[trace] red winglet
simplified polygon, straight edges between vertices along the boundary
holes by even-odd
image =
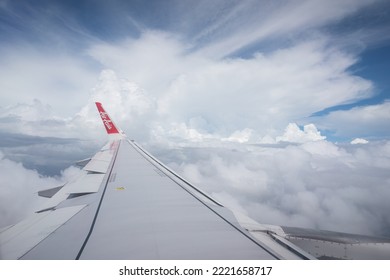
[[[119,131],[111,119],[106,111],[105,111],[100,102],[95,102],[96,105],[100,115],[105,127],[108,134],[120,134]]]

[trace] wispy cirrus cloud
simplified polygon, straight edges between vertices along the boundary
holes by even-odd
[[[253,47],[253,44],[258,44],[260,49],[267,49],[267,40],[276,40],[282,43],[282,45],[288,45],[292,42],[318,34],[318,30],[331,23],[336,22],[355,13],[360,9],[375,2],[371,0],[364,1],[265,1],[245,1],[232,6],[228,11],[227,16],[220,17],[211,25],[211,29],[207,27],[201,34],[206,33],[212,38],[205,47],[201,49],[202,52],[212,56],[222,57],[241,51],[245,51],[245,48]]]

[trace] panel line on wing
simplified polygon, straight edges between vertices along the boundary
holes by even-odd
[[[136,143],[133,140],[132,142],[128,141],[132,146],[136,148],[136,150],[138,149],[139,154],[145,158],[145,159],[156,167],[175,182],[181,187],[187,191],[189,191],[188,190],[165,172],[163,171],[165,170],[170,174],[184,183],[200,194],[204,197],[211,201],[215,204],[219,206],[224,207],[223,205],[208,195],[192,184],[177,174],[162,163],[146,151]]]
[[[89,231],[84,242],[83,243],[76,257],[76,260],[80,259],[85,247],[86,246],[91,235],[93,231],[99,212],[100,209],[109,183],[107,179],[99,202],[99,204],[97,208]],[[115,153],[107,171],[109,175],[108,179],[111,175],[112,170],[117,157],[118,152],[121,142],[122,141],[118,140],[116,148]]]
[[[65,223],[84,208],[87,205],[77,205],[79,206],[68,207],[42,213],[35,213],[27,219],[20,223],[15,225],[2,235],[2,239],[0,241],[0,245],[2,252],[2,257],[6,259],[18,259],[20,258],[35,247],[41,242]]]

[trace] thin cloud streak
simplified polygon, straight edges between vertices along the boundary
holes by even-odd
[[[255,2],[245,2],[245,7],[239,7],[236,12],[232,12],[231,22],[228,25],[230,32],[223,37],[216,36],[216,40],[210,42],[200,51],[212,57],[225,57],[253,44],[258,44],[261,46],[262,42],[274,38],[287,38],[284,43],[288,40],[295,41],[295,38],[304,37],[309,37],[319,29],[329,24],[348,16],[352,15],[360,9],[375,2],[371,0],[365,1],[280,1],[276,3],[253,1]],[[218,23],[215,25],[223,25]]]

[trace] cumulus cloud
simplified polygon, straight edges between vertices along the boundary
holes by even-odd
[[[95,86],[88,90],[87,99],[84,106],[82,106],[71,117],[62,117],[54,110],[52,106],[45,103],[38,99],[35,99],[31,102],[20,102],[15,105],[0,107],[0,131],[11,133],[19,133],[43,137],[52,137],[75,138],[87,140],[99,138],[104,138],[104,129],[101,129],[101,121],[97,113],[95,104],[96,100],[102,102],[107,109],[118,123],[123,123],[125,128],[131,133],[139,131],[136,136],[148,131],[147,125],[141,131],[138,126],[153,122],[156,118],[155,113],[155,100],[136,84],[127,79],[119,78],[113,70],[103,70]]]
[[[101,129],[101,122],[100,118],[97,114],[95,103],[97,101],[101,102],[107,111],[115,121],[118,126],[130,137],[143,141],[149,139],[153,124],[157,121],[156,110],[156,100],[152,95],[137,84],[126,78],[121,77],[112,70],[106,69],[101,72],[98,83],[92,89],[87,103],[76,115],[74,125],[82,125],[90,138],[95,138],[105,139],[104,130]],[[90,129],[92,128],[96,131],[94,132]]]
[[[64,127],[64,120],[55,116],[50,105],[44,104],[39,99],[35,99],[30,103],[24,102],[9,106],[0,107],[0,129],[9,133],[18,133],[22,132],[26,134],[44,136],[48,135],[53,136],[54,134],[52,128]],[[56,129],[58,133],[61,129]]]
[[[240,131],[236,131],[226,138],[222,138],[222,141],[230,141],[234,142],[243,143],[249,142],[252,137],[253,131],[254,130],[246,128]]]
[[[356,138],[349,143],[354,144],[365,144],[369,143],[369,141],[365,139],[361,138]]]
[[[372,96],[373,83],[351,73],[348,69],[357,62],[358,57],[345,51],[333,44],[331,36],[320,34],[305,36],[303,40],[294,40],[277,48],[258,48],[243,58],[238,56],[226,57],[220,54],[235,51],[254,42],[265,40],[271,33],[275,36],[289,32],[293,33],[321,26],[352,14],[371,1],[323,3],[281,1],[283,9],[275,5],[266,5],[250,2],[227,5],[223,2],[216,2],[211,9],[203,2],[193,7],[206,13],[191,20],[190,27],[198,26],[193,32],[196,38],[192,41],[179,32],[186,30],[185,26],[173,30],[159,31],[143,28],[138,37],[123,37],[117,40],[85,40],[84,49],[77,53],[58,53],[58,47],[44,53],[22,44],[15,48],[2,47],[1,57],[5,60],[0,67],[0,87],[6,94],[1,96],[2,104],[31,103],[30,95],[50,106],[57,118],[52,117],[45,119],[46,125],[61,126],[62,130],[75,132],[76,127],[81,127],[85,135],[96,136],[95,131],[88,128],[96,124],[92,117],[84,124],[83,118],[91,116],[94,99],[100,99],[120,121],[125,121],[131,133],[137,133],[141,123],[156,133],[174,131],[184,127],[190,131],[200,133],[204,137],[212,136],[237,141],[248,141],[254,138],[269,136],[273,139],[290,121],[305,125],[307,116],[333,106],[353,102]],[[9,122],[20,120],[20,116],[16,113],[5,116]],[[215,14],[211,21],[205,26],[203,15]],[[209,49],[219,45],[218,54],[210,55]],[[313,7],[321,6],[315,13],[301,13]],[[18,128],[30,129],[26,122],[20,122]],[[226,11],[225,16],[216,16],[220,10]],[[280,15],[278,23],[274,21],[275,15]],[[266,17],[258,17],[259,9]],[[241,44],[226,42],[233,39]],[[178,5],[178,10],[189,8]],[[280,24],[280,18],[284,22],[294,24]],[[100,79],[95,82],[100,71]]]
[[[60,38],[57,34],[64,35],[64,40],[57,40],[50,47],[38,48],[20,42],[11,48],[7,44],[1,45],[0,87],[4,93],[0,98],[2,104],[31,103],[31,96],[50,105],[57,116],[71,118],[90,100],[90,89],[95,85],[98,74],[103,69],[112,69],[116,75],[104,78],[113,96],[122,90],[125,83],[142,89],[136,97],[133,93],[125,105],[131,108],[120,115],[148,110],[157,113],[143,116],[142,122],[149,124],[155,120],[164,120],[163,130],[171,131],[176,126],[184,126],[204,134],[217,134],[226,139],[240,131],[253,131],[252,135],[275,137],[289,122],[308,123],[301,120],[316,112],[338,105],[352,102],[372,96],[372,83],[347,71],[359,58],[334,45],[334,37],[320,33],[318,29],[348,17],[368,5],[373,4],[371,0],[353,1],[326,1],[277,1],[272,4],[253,1],[227,3],[223,1],[217,1],[211,5],[208,1],[202,1],[189,7],[175,2],[169,18],[170,25],[165,23],[163,30],[156,31],[145,26],[140,29],[137,38],[130,34],[115,40],[98,39],[96,31],[82,25],[82,20],[74,16],[69,17],[62,25],[57,22],[37,35]],[[64,5],[64,9],[55,9],[56,5],[45,8],[26,5],[30,13],[23,22],[24,26],[37,20],[40,24],[46,24],[54,18],[65,19],[61,11],[69,11],[70,6]],[[95,9],[104,8],[102,21],[110,22],[115,15],[110,12],[126,13],[128,6],[117,0],[110,10],[106,4],[96,5]],[[272,49],[267,45],[267,40],[271,37],[284,39],[286,34],[296,39]],[[81,49],[75,53],[73,48],[66,53],[60,46],[67,46],[72,34],[83,43],[77,44]],[[241,58],[237,56],[226,57],[225,55],[255,44],[261,44]],[[48,17],[39,22],[38,17],[43,10]],[[120,103],[113,102],[114,111],[121,111]],[[128,88],[120,94],[122,99],[132,90]],[[203,119],[195,126],[190,122],[195,119]],[[16,14],[17,6],[11,5],[12,14]],[[120,98],[112,96],[107,101]],[[32,33],[39,31],[32,27]],[[124,26],[129,23],[124,19]]]
[[[271,54],[259,54],[251,59],[232,59],[224,61],[210,62],[199,69],[187,73],[174,80],[159,103],[162,112],[174,117],[186,120],[190,118],[200,116],[208,122],[208,127],[219,133],[231,133],[244,127],[266,134],[275,129],[281,129],[292,120],[300,120],[319,110],[365,96],[370,94],[370,83],[357,77],[351,76],[344,70],[354,61],[335,52],[327,55],[319,51],[320,45],[315,42],[277,51]]]
[[[215,60],[198,53],[186,52],[186,46],[175,37],[161,32],[147,32],[137,40],[126,40],[119,44],[104,44],[96,45],[88,51],[92,57],[110,69],[114,69],[116,76],[134,83],[142,88],[155,107],[156,112],[153,116],[163,121],[161,125],[167,132],[177,125],[189,127],[206,134],[217,134],[227,139],[236,132],[253,130],[262,136],[269,135],[273,137],[291,121],[299,122],[316,112],[332,106],[358,100],[372,95],[372,86],[370,82],[348,72],[347,69],[356,62],[356,58],[339,50],[327,46],[326,39],[315,39],[266,53],[259,53],[248,59],[234,58]],[[146,67],[152,59],[157,67]],[[194,123],[193,120],[203,120]]]
[[[281,142],[279,141],[285,142],[302,143],[310,141],[317,141],[326,139],[326,137],[321,135],[321,133],[319,132],[314,124],[309,124],[304,126],[302,131],[298,126],[298,125],[294,123],[290,123],[286,128],[284,133],[281,137],[276,137],[276,142]]]

